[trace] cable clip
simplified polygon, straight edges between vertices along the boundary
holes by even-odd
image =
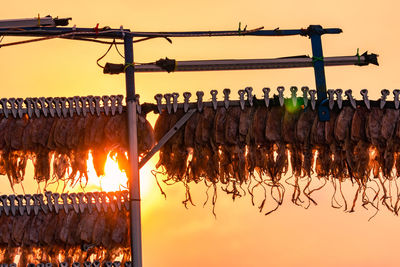
[[[97,36],[99,33],[99,24],[98,22],[95,28],[94,26],[94,30]]]
[[[120,27],[121,32],[123,39],[125,37],[125,33],[122,25]]]

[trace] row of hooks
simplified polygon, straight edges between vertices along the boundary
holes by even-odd
[[[43,194],[7,195],[0,195],[0,215],[4,214],[8,216],[10,215],[15,216],[27,214],[28,215],[33,214],[37,215],[40,211],[46,214],[50,212],[54,212],[58,214],[60,210],[64,210],[65,214],[71,211],[78,213],[83,213],[87,211],[91,214],[95,209],[98,212],[108,212],[109,210],[113,212],[117,209],[120,211],[123,209],[129,210],[129,192],[126,190],[123,191],[107,192],[68,193],[63,193],[61,194],[48,191]]]
[[[78,262],[74,262],[70,265],[66,262],[62,262],[57,265],[50,263],[39,263],[35,265],[35,264],[31,263],[26,266],[29,267],[70,267],[68,266],[75,267],[122,267],[122,266],[126,267],[130,267],[132,266],[131,261],[128,261],[123,264],[119,261],[113,261],[115,262],[107,261],[106,261],[102,263],[100,261],[96,261],[90,262],[91,261],[86,261],[82,263],[82,264]],[[17,267],[17,263],[6,264],[2,263],[1,265],[0,263],[0,267]]]
[[[158,94],[154,97],[157,103],[157,111],[161,114],[164,108],[169,114],[177,112],[178,107],[182,107],[186,113],[193,104],[189,103],[192,95],[189,91],[183,93],[184,100],[183,104],[178,103],[179,94],[175,92],[171,94]],[[351,89],[345,91],[343,96],[343,89],[330,89],[326,91],[328,96],[327,100],[330,109],[333,109],[335,105],[335,99],[339,109],[342,109],[344,98],[346,96],[352,107],[356,108],[357,104]],[[317,90],[311,90],[306,86],[301,87],[302,97],[297,97],[298,88],[293,85],[290,89],[292,103],[297,106],[298,102],[298,98],[301,98],[304,105],[306,108],[309,104],[314,111],[317,103]],[[218,101],[217,98],[218,90],[210,90],[211,100],[211,106],[216,110],[218,106],[224,106],[227,110],[232,103],[238,101],[231,101],[230,99],[231,89],[223,89],[223,101]],[[244,109],[246,105],[253,106],[256,99],[252,87],[247,87],[243,90],[238,90],[239,100],[239,104],[242,110]],[[201,112],[207,103],[203,101],[204,97],[204,91],[197,91],[196,93],[197,99],[196,108]],[[279,106],[284,106],[285,102],[284,93],[285,89],[282,85],[277,88],[277,95],[273,95],[278,98]],[[262,89],[263,93],[263,99],[266,107],[269,107],[272,98],[270,98],[271,89],[266,87]],[[390,91],[386,89],[381,90],[380,106],[381,110],[385,107]],[[368,109],[370,109],[370,101],[368,98],[368,89],[363,89],[360,93],[364,102]],[[400,90],[396,89],[393,90],[394,100],[394,106],[397,110],[399,107],[399,98]]]
[[[123,110],[123,101],[124,97],[123,95],[99,96],[94,96],[88,95],[90,96],[59,97],[54,97],[25,98],[27,99],[19,98],[4,98],[0,99],[0,114],[3,114],[7,118],[12,115],[15,118],[22,118],[26,113],[31,119],[34,115],[39,118],[42,114],[45,117],[51,116],[52,117],[58,116],[59,117],[71,117],[75,114],[85,116],[89,114],[98,116],[102,113],[109,115],[114,115],[117,113],[121,114]],[[140,115],[141,111],[139,101],[139,95],[136,95],[136,100],[138,104],[138,112]]]

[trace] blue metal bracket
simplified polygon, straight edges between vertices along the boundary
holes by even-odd
[[[326,82],[324,67],[324,59],[323,55],[322,46],[321,36],[327,32],[319,25],[310,25],[307,30],[307,35],[310,37],[311,41],[313,57],[313,65],[315,77],[317,94],[318,114],[320,121],[328,121],[330,117],[329,113],[329,109],[325,106],[323,106],[323,102],[327,99],[326,89],[327,91]]]

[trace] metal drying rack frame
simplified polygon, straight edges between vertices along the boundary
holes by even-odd
[[[140,192],[139,173],[139,166],[137,144],[137,127],[136,123],[137,111],[137,99],[135,93],[135,81],[134,76],[135,72],[148,71],[146,72],[160,71],[160,65],[146,66],[135,66],[133,58],[133,38],[138,37],[145,39],[155,38],[188,37],[240,36],[285,36],[298,35],[311,38],[312,58],[304,58],[293,57],[293,61],[284,58],[271,60],[230,60],[190,61],[178,63],[179,68],[174,67],[173,71],[225,70],[240,69],[256,69],[300,67],[313,67],[314,71],[317,93],[317,105],[320,120],[329,120],[329,110],[325,107],[318,104],[327,99],[324,65],[325,66],[322,47],[321,36],[325,34],[338,34],[343,31],[338,28],[324,28],[319,25],[311,25],[306,29],[279,30],[279,28],[272,30],[265,30],[261,27],[253,30],[239,29],[235,31],[199,31],[177,32],[132,32],[128,29],[124,29],[121,25],[120,29],[99,28],[98,25],[94,28],[62,27],[57,26],[67,26],[70,18],[62,19],[48,17],[38,18],[19,20],[6,20],[0,21],[0,36],[13,36],[40,37],[36,39],[6,44],[0,44],[0,47],[56,38],[63,38],[79,40],[88,39],[123,39],[125,59],[125,63],[118,73],[124,72],[126,83],[126,101],[128,116],[129,148],[128,152],[130,165],[129,179],[130,235],[132,262],[134,267],[142,267],[141,228]],[[366,53],[360,56],[357,52],[356,56],[337,58],[338,63],[333,65],[360,65],[377,64],[376,55],[367,55]],[[186,114],[173,129],[168,132],[152,150],[152,154],[147,155],[146,161],[140,163],[140,167],[176,132],[176,128],[182,126],[197,109],[189,109]],[[166,64],[172,63],[166,59]]]

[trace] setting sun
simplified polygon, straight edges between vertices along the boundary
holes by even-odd
[[[93,164],[93,158],[90,152],[89,155],[87,164],[88,170],[88,185],[95,187],[102,191],[111,192],[109,191],[128,190],[127,177],[125,172],[120,170],[117,162],[108,155],[107,160],[105,166],[105,176],[101,177],[97,177]],[[150,189],[150,184],[149,180],[142,176],[140,181],[141,185],[141,193],[142,197],[148,193]]]

